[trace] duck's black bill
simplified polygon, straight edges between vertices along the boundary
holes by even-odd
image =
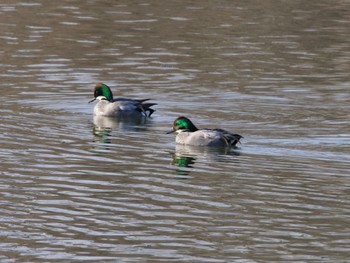
[[[97,99],[95,98],[90,101],[87,103],[89,103],[93,102]]]
[[[166,134],[170,134],[175,132],[174,128],[173,130],[166,132]]]

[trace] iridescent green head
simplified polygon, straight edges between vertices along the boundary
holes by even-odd
[[[196,126],[187,118],[183,116],[180,116],[174,121],[173,125],[173,129],[169,132],[167,133],[178,132],[185,131],[194,132],[198,130]]]
[[[94,99],[91,101],[89,102],[93,102],[96,98],[100,96],[104,96],[108,101],[112,102],[113,100],[113,95],[110,88],[105,84],[103,83],[97,83],[94,88]]]

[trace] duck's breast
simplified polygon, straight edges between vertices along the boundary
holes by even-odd
[[[94,115],[101,116],[105,116],[106,114],[107,106],[109,103],[109,102],[105,100],[101,100],[95,105],[94,110]]]

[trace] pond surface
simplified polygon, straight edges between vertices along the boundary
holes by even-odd
[[[0,262],[294,262],[349,262],[350,252],[350,102],[350,2],[344,0],[274,1],[112,1],[64,0],[60,1],[26,0],[21,2],[9,1],[0,4],[1,79],[0,116],[0,183]],[[152,119],[128,121],[93,116],[92,89],[96,82],[104,82],[112,87],[115,96],[149,98],[158,103]],[[176,146],[174,134],[166,134],[175,118],[180,115],[188,116],[198,127],[219,127],[245,136],[238,149],[217,149]]]

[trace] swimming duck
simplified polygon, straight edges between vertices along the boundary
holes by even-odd
[[[170,133],[177,132],[176,143],[180,144],[198,146],[235,146],[239,142],[242,137],[241,135],[232,133],[222,129],[206,129],[208,128],[199,129],[193,124],[191,120],[183,116],[180,116],[174,121],[173,125],[173,129],[166,133]]]
[[[94,99],[89,102],[90,103],[98,99],[98,103],[94,106],[94,114],[98,116],[119,117],[135,117],[139,116],[150,117],[155,110],[150,107],[154,106],[157,103],[144,103],[151,99],[145,99],[139,100],[124,98],[114,98],[110,87],[103,83],[97,83],[94,88]]]

